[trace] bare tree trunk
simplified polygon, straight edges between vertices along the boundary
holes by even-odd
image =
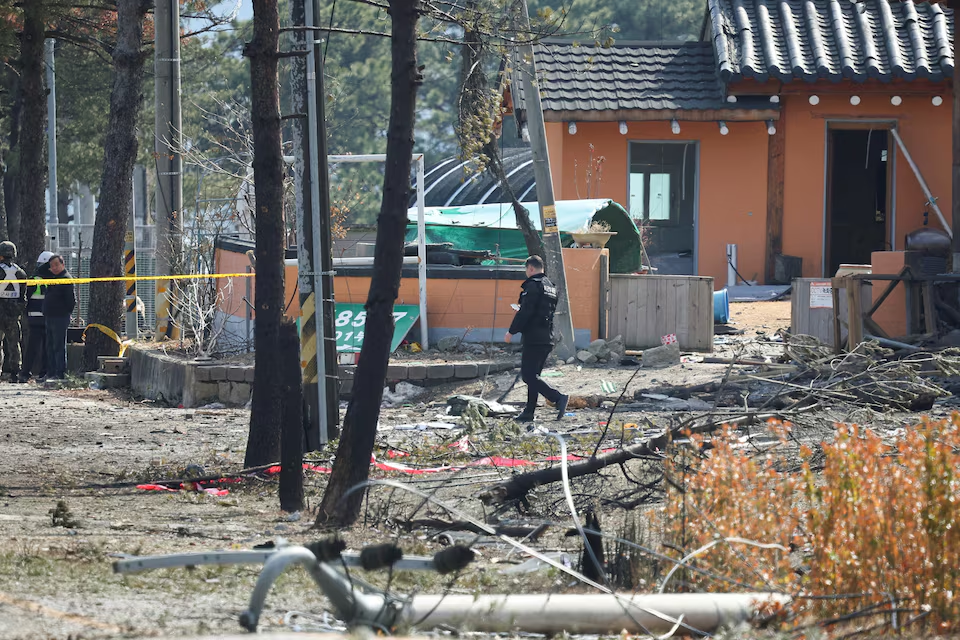
[[[316,522],[318,526],[344,526],[353,523],[359,514],[364,492],[356,492],[345,498],[350,488],[367,480],[376,431],[394,328],[393,307],[399,292],[410,187],[416,96],[422,77],[418,69],[416,40],[419,0],[391,0],[389,13],[392,21],[391,52],[392,56],[391,103],[384,182],[375,249],[374,270],[366,304],[365,336],[354,381],[353,395],[348,407],[332,473],[321,504]]]
[[[64,225],[70,223],[69,205],[71,201],[71,193],[69,189],[63,188],[58,189],[57,206],[57,216],[59,224]]]
[[[4,205],[6,215],[2,232],[3,239],[13,239],[13,220],[17,221],[17,228],[19,228],[19,147],[22,112],[22,85],[19,75],[10,67],[6,71],[8,78],[7,86],[11,86],[11,91],[14,97],[9,112],[9,134],[7,138],[7,148],[4,154],[5,172],[3,176]]]
[[[277,380],[280,363],[278,344],[280,323],[284,305],[283,261],[284,257],[283,174],[278,79],[279,14],[277,0],[253,0],[254,24],[253,39],[245,48],[244,54],[250,58],[254,152],[256,263],[255,290],[256,317],[255,322],[255,378],[245,464],[248,468],[277,461],[280,453],[280,403]]]
[[[499,183],[503,192],[510,198],[518,228],[523,235],[528,254],[544,256],[544,247],[539,233],[534,227],[528,210],[522,206],[506,175],[496,138],[492,136],[487,125],[488,118],[497,115],[490,112],[490,94],[486,75],[483,68],[484,44],[478,30],[466,25],[464,32],[464,41],[462,47],[459,107],[459,132],[461,147],[470,150],[475,148],[474,142],[465,138],[483,136],[485,141],[478,148],[486,158],[486,168]],[[476,8],[477,0],[468,0],[465,15],[470,15]],[[477,113],[479,109],[486,113]]]
[[[90,265],[90,277],[114,277],[123,275],[122,256],[129,213],[132,207],[132,177],[138,150],[137,121],[142,104],[144,73],[143,29],[145,16],[152,2],[148,0],[118,0],[117,5],[117,42],[113,52],[113,84],[110,101],[109,129],[106,139],[99,204],[96,215]],[[124,293],[123,282],[91,284],[88,323],[103,325],[120,333]],[[83,366],[88,370],[97,369],[97,355],[117,355],[120,346],[102,331],[87,331]]]
[[[496,178],[500,184],[502,189],[508,196],[512,205],[518,227],[524,238],[528,255],[538,255],[542,257],[545,255],[545,249],[540,235],[534,226],[528,209],[521,204],[514,190],[510,184],[495,140],[490,140],[485,147],[485,153],[488,158],[488,169]]]
[[[280,370],[282,407],[281,461],[281,471],[279,477],[279,492],[280,506],[283,511],[292,512],[300,511],[304,504],[303,462],[304,440],[301,372],[299,361],[299,336],[295,322],[283,322],[279,330],[279,348],[282,361]]]
[[[43,0],[35,0],[23,4],[24,26],[20,35],[21,55],[21,84],[23,92],[23,105],[19,171],[20,215],[14,222],[10,235],[17,239],[19,254],[18,260],[29,274],[34,270],[37,255],[44,249],[45,227],[45,196],[47,167],[45,161],[47,112],[44,65],[45,11]]]

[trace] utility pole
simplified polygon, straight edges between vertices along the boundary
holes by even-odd
[[[547,276],[556,285],[558,292],[558,302],[553,324],[559,333],[559,342],[555,348],[556,355],[564,361],[576,355],[575,338],[564,270],[559,230],[557,225],[555,202],[538,78],[532,44],[528,41],[519,47],[519,65],[523,78],[524,103],[532,152],[538,204],[541,219]],[[521,19],[522,31],[526,34],[531,34],[527,1],[521,0]]]
[[[128,220],[128,226],[124,241],[124,274],[131,278],[125,284],[125,334],[128,339],[138,339],[137,287],[136,275],[136,258],[135,254],[136,244],[137,210],[138,193],[137,186],[137,171],[139,167],[135,167],[133,180],[131,182],[132,195],[130,213]]]
[[[298,147],[298,176],[301,181],[301,205],[298,209],[298,281],[301,311],[300,320],[300,346],[307,431],[307,450],[315,450],[338,435],[339,402],[333,305],[329,189],[326,143],[321,49],[317,31],[319,7],[315,0],[295,0],[294,19],[296,23],[302,18],[306,28],[298,41],[299,46],[309,46],[305,64],[297,73],[305,73],[305,77],[294,76],[295,110],[306,113],[306,123],[298,128],[301,138]]]
[[[57,145],[56,125],[57,121],[56,113],[55,40],[49,37],[45,42],[46,76],[48,91],[47,103],[48,115],[47,125],[48,131],[48,214],[47,233],[49,250],[58,252],[58,232],[59,228],[58,209]]]
[[[156,101],[155,124],[155,154],[157,169],[156,227],[157,231],[156,263],[158,276],[171,275],[180,266],[182,249],[182,206],[181,107],[179,13],[179,0],[157,0],[155,10],[155,89]],[[172,280],[156,280],[156,293],[157,339],[179,337],[173,318],[171,290]]]

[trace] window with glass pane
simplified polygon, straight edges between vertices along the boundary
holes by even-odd
[[[670,226],[684,225],[692,218],[696,171],[696,143],[661,143],[631,142],[629,157],[628,199],[631,216],[658,226]]]
[[[667,221],[671,219],[671,213],[670,174],[666,173],[653,173],[649,175],[649,192],[648,219],[659,221]]]
[[[631,173],[629,177],[629,212],[632,218],[637,219],[644,219],[646,216],[646,207],[644,187],[645,177],[642,173]]]

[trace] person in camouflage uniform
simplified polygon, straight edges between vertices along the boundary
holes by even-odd
[[[20,348],[21,334],[21,317],[26,306],[27,286],[22,284],[6,282],[12,280],[27,280],[26,272],[15,262],[17,255],[17,247],[13,242],[3,241],[0,245],[0,303],[0,340],[5,341],[8,347],[9,356],[12,361],[8,363],[12,380],[18,381],[21,365],[21,352]],[[2,362],[2,351],[0,351],[0,362]]]

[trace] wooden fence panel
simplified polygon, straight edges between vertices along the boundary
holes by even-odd
[[[711,352],[713,345],[713,278],[696,276],[669,276],[610,274],[610,287],[609,336],[621,335],[628,348],[642,349],[660,345],[662,336],[675,332],[681,349],[706,352]]]

